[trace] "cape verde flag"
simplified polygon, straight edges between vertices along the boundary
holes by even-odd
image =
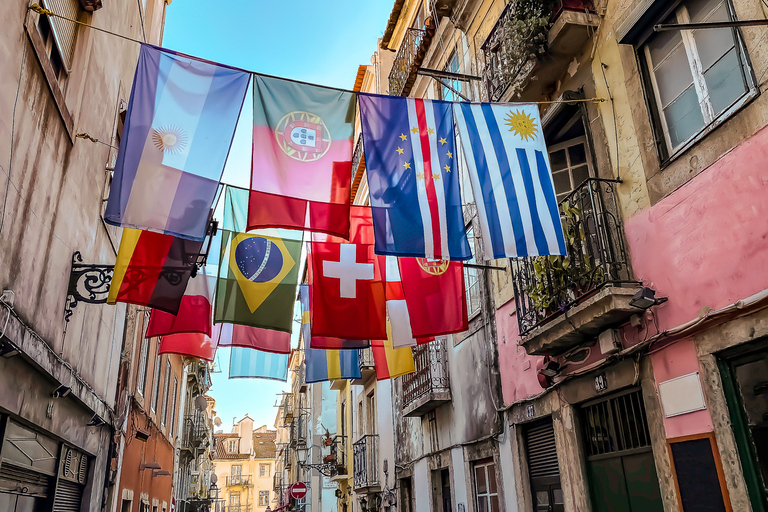
[[[237,121],[244,101],[250,78],[247,72],[186,56],[147,45],[142,45],[128,107],[124,133],[120,145],[104,219],[108,224],[168,234],[181,238],[203,241],[210,212],[231,146]]]
[[[365,94],[359,96],[362,131],[375,234],[375,253],[384,255],[421,257],[448,260],[466,260],[472,257],[465,232],[459,187],[459,177],[451,102]]]
[[[464,152],[468,165],[472,188],[475,197],[487,259],[551,255],[567,255],[561,221],[555,194],[546,144],[542,132],[539,112],[537,104],[486,104],[456,103],[454,109]]]

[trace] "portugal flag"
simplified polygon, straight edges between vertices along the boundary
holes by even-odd
[[[253,147],[251,185],[248,213],[248,229],[268,227],[280,227],[327,233],[347,240],[350,228],[349,219],[351,188],[351,167],[356,95],[350,92],[299,83],[283,79],[254,75]]]
[[[180,305],[196,261],[202,247],[202,242],[177,238],[170,235],[133,229],[124,229],[107,300],[108,305],[122,302],[146,306],[175,315],[179,312]]]
[[[288,332],[292,331],[293,307],[295,301],[302,241],[268,236],[222,231],[222,250],[215,296],[214,323],[230,323]]]

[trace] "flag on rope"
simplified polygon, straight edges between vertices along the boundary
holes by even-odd
[[[411,258],[398,258],[391,256],[386,256],[386,305],[391,331],[391,337],[394,348],[408,347],[433,341],[435,337],[422,337],[416,338],[412,329],[412,323],[402,281],[398,266],[398,260]]]
[[[248,215],[248,229],[266,227],[280,227],[327,233],[344,238],[348,238],[351,183],[352,137],[353,139],[356,94],[277,78],[254,75],[253,141],[252,176]]]
[[[422,257],[452,260],[466,260],[471,258],[471,252],[465,232],[460,193],[451,102],[387,96],[360,94],[359,101],[368,180],[376,239],[376,254]]]
[[[289,354],[278,354],[256,350],[251,348],[236,347],[232,347],[230,357],[229,378],[260,378],[270,380],[286,381],[288,372]]]
[[[377,380],[384,380],[415,372],[415,364],[411,347],[394,348],[392,342],[389,322],[388,325],[388,340],[371,340],[371,349],[373,354]]]
[[[311,332],[310,285],[300,285],[300,298],[302,317],[302,337],[304,341],[304,346],[316,349],[349,349],[366,348],[370,346],[369,340],[348,340],[330,337],[312,336]]]
[[[121,142],[104,219],[112,225],[149,230],[202,241],[205,236],[209,215],[228,155],[250,78],[247,72],[142,44],[128,108],[124,133]]]
[[[551,255],[566,255],[565,243],[545,141],[542,133],[538,104],[483,104],[455,103],[454,110],[464,152],[468,165],[472,188],[476,203],[487,260],[500,258]]]
[[[122,302],[146,306],[175,315],[179,312],[186,288],[202,246],[202,242],[183,239],[160,233],[124,228],[107,300],[108,305]]]
[[[358,352],[356,349],[352,350],[325,350],[305,348],[306,374],[306,383],[313,383],[333,380],[354,379],[361,379],[361,374]]]
[[[311,335],[324,336],[358,340],[381,339],[386,337],[385,294],[382,258],[374,254],[372,239],[372,228],[369,207],[352,207],[351,215],[350,243],[340,243],[336,240],[318,242],[313,240],[310,251],[311,269],[310,279],[311,291]]]
[[[167,335],[161,338],[159,353],[175,354],[199,358],[208,361],[213,362],[216,352],[219,335],[218,329],[221,327],[217,325],[213,328],[212,337],[201,333],[186,333]]]
[[[464,285],[463,263],[440,260],[430,260],[422,258],[398,258],[404,298],[409,314],[410,326],[414,336],[433,336],[466,331],[468,327],[466,296]],[[389,281],[389,266],[387,280]]]
[[[267,329],[262,329],[243,325],[221,324],[221,332],[218,346],[222,347],[227,346],[249,348],[256,349],[261,351],[282,354],[290,354],[291,348],[291,333]]]
[[[215,276],[205,275],[205,266],[198,271],[197,275],[190,279],[185,292],[182,297],[178,314],[174,315],[163,311],[152,309],[145,337],[149,338],[179,333],[201,333],[211,336],[212,332],[212,314],[213,294],[215,287]]]

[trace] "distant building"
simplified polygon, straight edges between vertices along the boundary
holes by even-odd
[[[273,479],[275,462],[275,447],[276,431],[267,429],[266,425],[254,430],[252,420],[247,414],[233,428],[231,433],[214,433],[214,449],[212,456],[219,491],[218,512],[263,512],[269,507],[274,509]]]

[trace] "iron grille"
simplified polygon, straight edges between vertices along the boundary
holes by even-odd
[[[415,372],[402,377],[403,395],[404,408],[428,393],[445,392],[450,392],[450,382],[447,361],[446,338],[439,338],[432,342],[417,346],[413,350],[415,365]]]
[[[615,180],[589,178],[558,204],[566,240],[567,258],[557,256],[511,259],[519,329],[521,336],[568,310],[582,298],[605,286],[632,282],[628,256],[622,235],[622,226],[618,203],[614,190]]]
[[[363,137],[361,133],[358,137],[355,147],[352,159],[351,176],[352,183],[354,183],[357,173],[360,167],[361,163],[364,164],[364,158]]]
[[[336,435],[330,440],[330,454],[324,457],[323,463],[333,466],[331,472],[332,476],[341,475],[347,475],[346,448],[346,436]]]
[[[415,80],[416,73],[416,69],[423,59],[426,51],[422,44],[427,36],[427,30],[412,28],[407,29],[399,48],[391,69],[388,80],[389,84],[389,95],[398,96],[407,96],[410,88]]]
[[[636,449],[650,447],[650,436],[647,423],[647,419],[640,390],[636,390],[584,407],[583,411],[586,440],[586,450],[588,456],[595,456]]]
[[[355,489],[374,486],[379,484],[378,467],[378,462],[377,458],[378,452],[378,435],[365,435],[353,444],[353,481]]]

